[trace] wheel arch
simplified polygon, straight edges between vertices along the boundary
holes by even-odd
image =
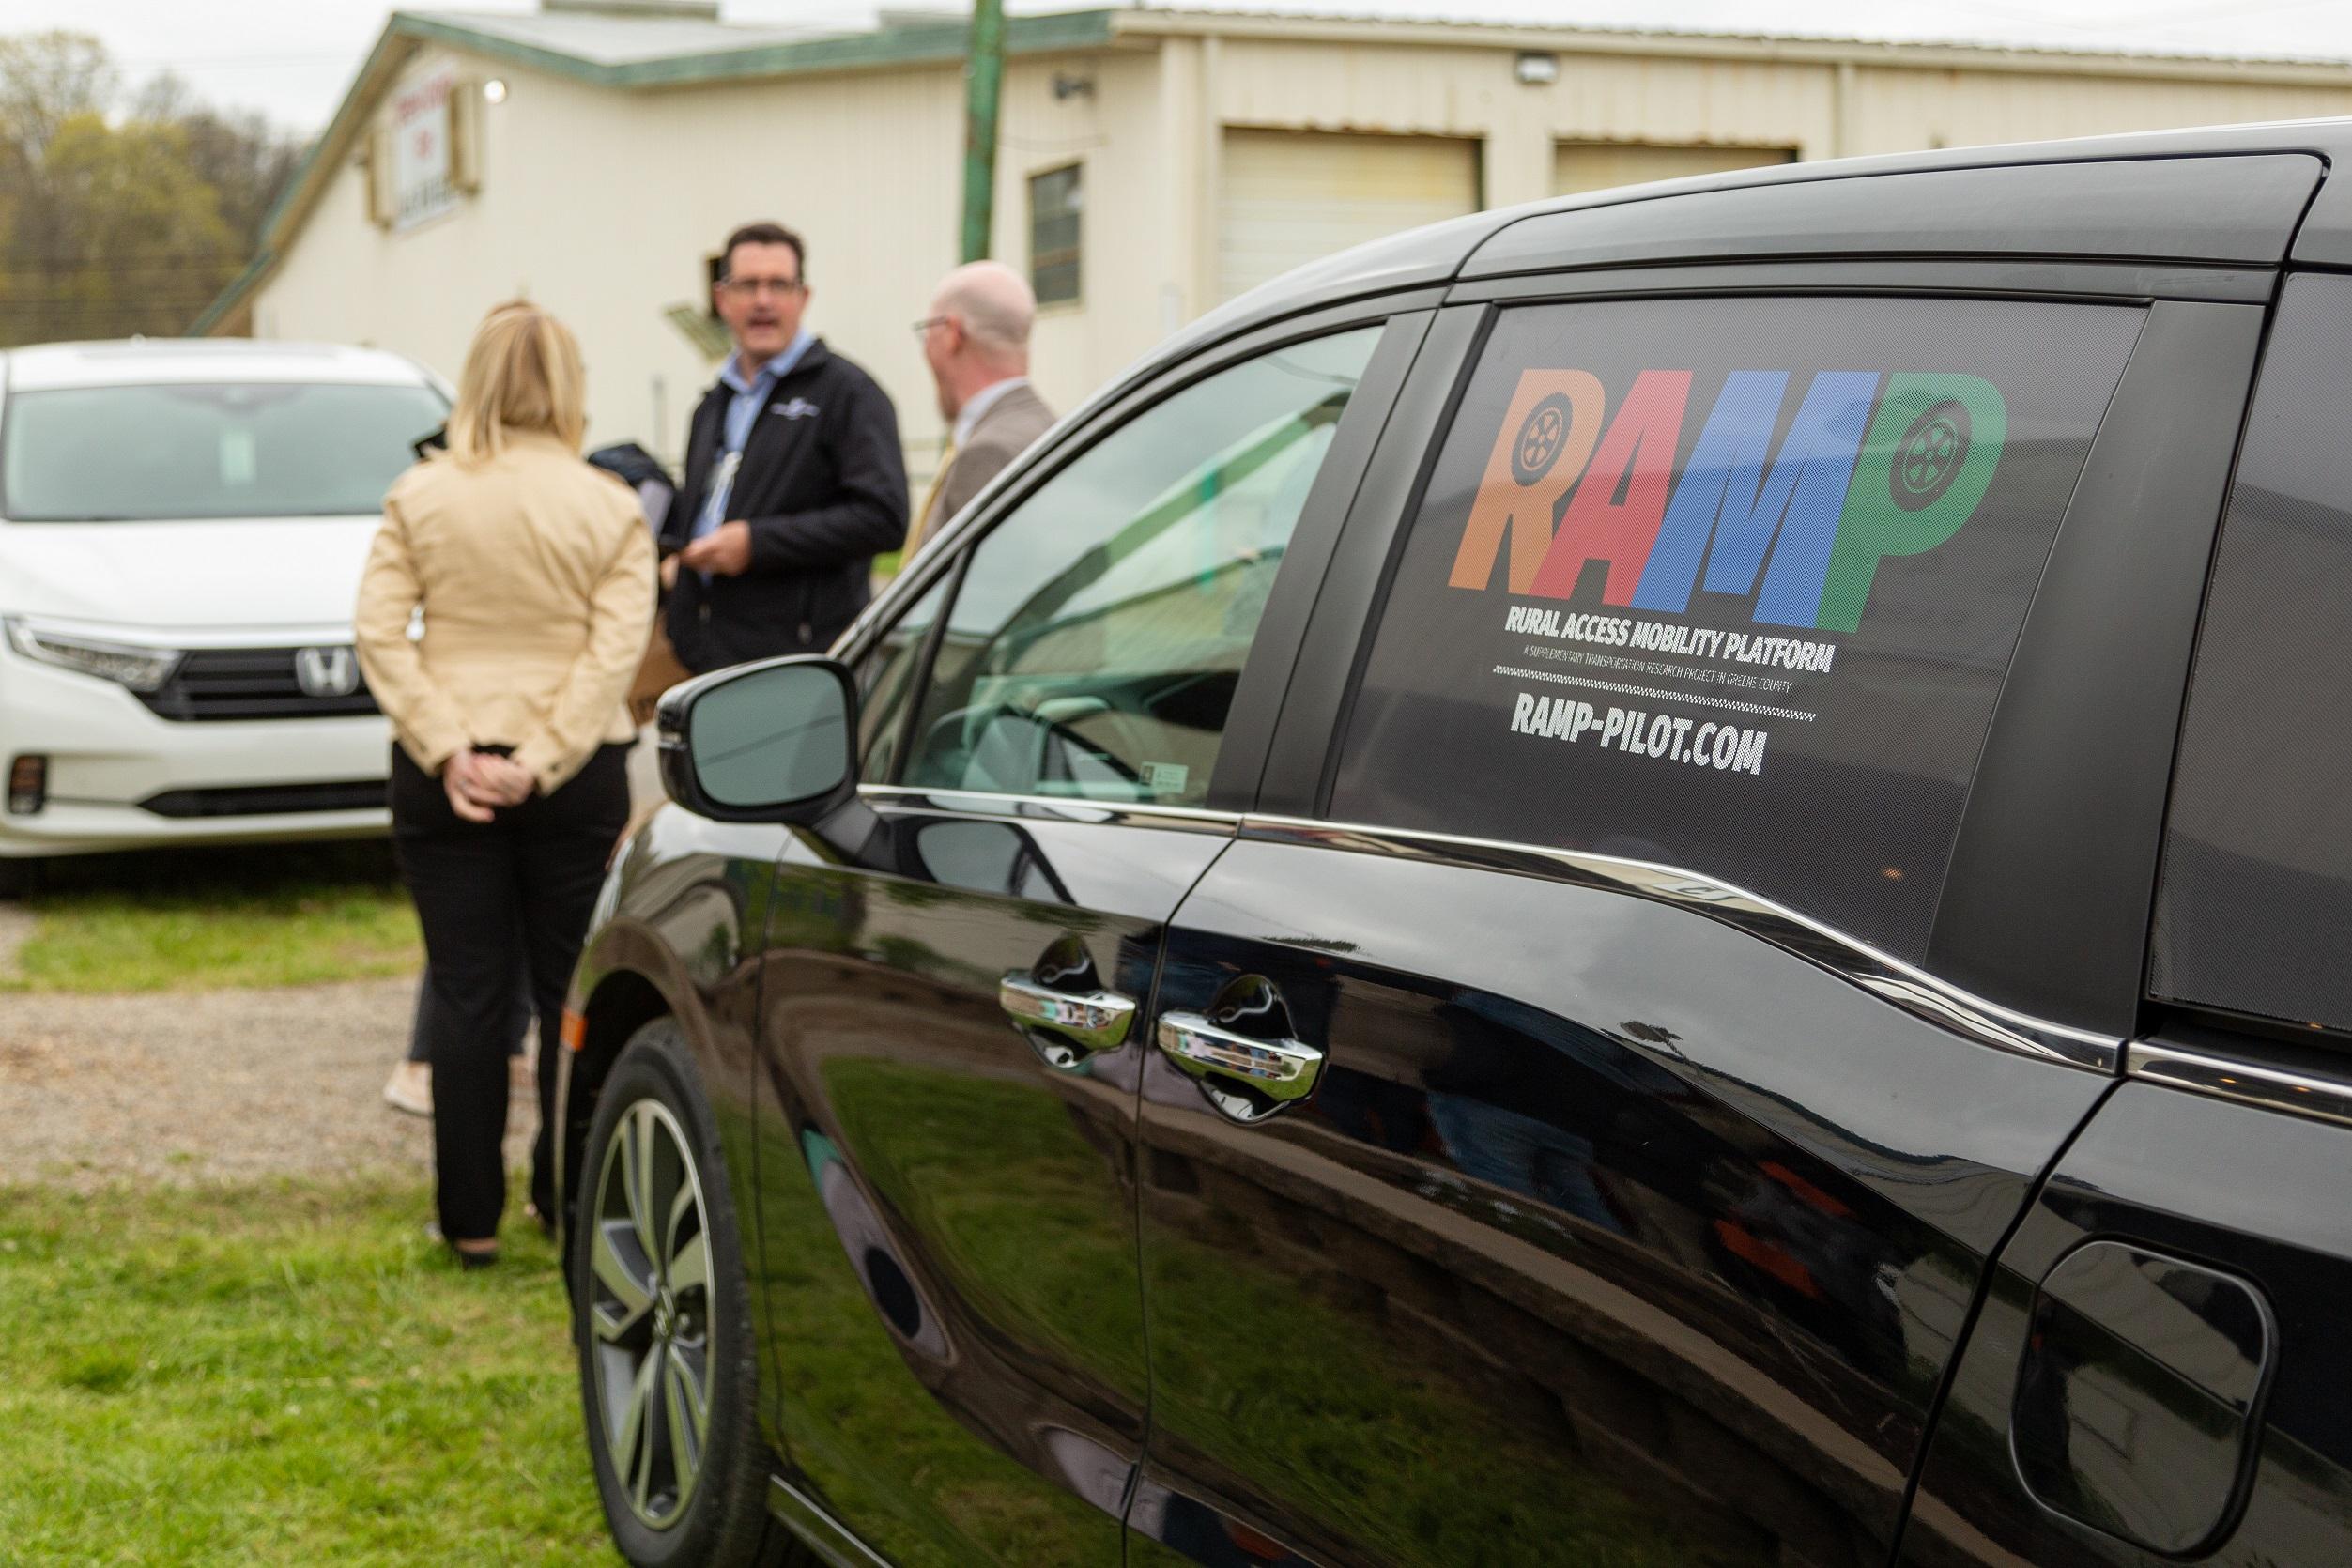
[[[582,1022],[566,1032],[569,1048],[556,1095],[556,1118],[561,1135],[557,1141],[556,1195],[559,1212],[568,1222],[587,1133],[594,1116],[606,1079],[633,1037],[646,1024],[665,1017],[677,1017],[684,1028],[687,1011],[652,974],[607,949],[615,944],[599,940],[592,942],[591,956],[621,960],[593,967],[585,961],[576,981],[572,1009]],[[615,934],[609,927],[600,939]]]
[[[583,1128],[593,1114],[596,1094],[613,1064],[638,1029],[659,1018],[675,1013],[669,1000],[651,979],[632,969],[618,969],[604,976],[589,998],[583,1013],[586,1022],[573,1064],[572,1082],[582,1101],[573,1114]]]

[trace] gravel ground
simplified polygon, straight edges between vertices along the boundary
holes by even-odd
[[[317,1176],[387,1171],[431,1178],[430,1121],[392,1110],[380,1098],[385,1080],[406,1049],[416,981],[405,978],[297,988],[121,995],[0,994],[0,1111],[8,1126],[0,1180],[41,1180],[85,1190],[114,1182],[235,1180],[280,1176]],[[632,794],[642,813],[663,799],[650,727],[628,758]],[[512,1101],[506,1151],[512,1167],[526,1161],[536,1112],[527,1083],[518,1082]],[[14,903],[0,902],[0,979],[12,975],[15,952],[31,933],[34,917]]]
[[[415,981],[396,979],[284,989],[127,995],[0,994],[0,1111],[8,1121],[6,1179],[34,1179],[85,1190],[115,1182],[184,1182],[392,1172],[430,1179],[429,1122],[392,1111],[380,1098],[386,1076],[405,1049]],[[508,1137],[509,1161],[525,1159],[535,1111],[528,1094],[516,1095]],[[0,927],[0,965],[13,943]]]
[[[258,1176],[342,1176],[370,1170],[433,1176],[433,1124],[383,1103],[383,1081],[407,1049],[417,980],[354,980],[346,985],[96,997],[0,993],[0,1180],[46,1180],[85,1190],[117,1180],[242,1180]],[[649,728],[627,757],[631,793],[640,814],[661,803],[661,782]],[[519,1081],[506,1129],[506,1158],[513,1167],[530,1160],[537,1100]],[[0,901],[0,978],[8,978],[34,921],[19,905]]]

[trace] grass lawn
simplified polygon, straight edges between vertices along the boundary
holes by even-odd
[[[23,903],[38,924],[16,957],[14,976],[0,976],[0,991],[125,992],[288,985],[414,973],[423,959],[413,911],[393,870],[389,845],[382,840],[318,845],[213,848],[72,858],[51,864],[43,888]]]
[[[526,1224],[508,1226],[505,1261],[486,1273],[464,1274],[420,1233],[430,1197],[413,1184],[290,1184],[75,1195],[34,1187],[0,1188],[0,1319],[12,1324],[0,1360],[0,1558],[13,1564],[570,1564],[610,1560],[582,1437],[565,1311],[550,1248]]]

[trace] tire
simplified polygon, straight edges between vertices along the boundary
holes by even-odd
[[[793,1537],[767,1510],[771,1458],[756,1429],[759,1363],[731,1193],[690,1049],[674,1022],[663,1018],[639,1028],[607,1079],[586,1145],[570,1246],[581,1402],[587,1440],[608,1528],[622,1557],[638,1568],[782,1568],[800,1560]],[[698,1375],[703,1394],[699,1441],[678,1441],[697,1424],[693,1390]],[[651,1247],[638,1220],[653,1214]],[[651,1191],[640,1179],[651,1154]]]

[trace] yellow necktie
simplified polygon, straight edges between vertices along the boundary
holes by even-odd
[[[952,441],[945,449],[925,498],[907,533],[901,553],[901,564],[913,558],[930,532],[933,513],[937,508],[944,487],[945,479],[955,461],[956,449]]]

